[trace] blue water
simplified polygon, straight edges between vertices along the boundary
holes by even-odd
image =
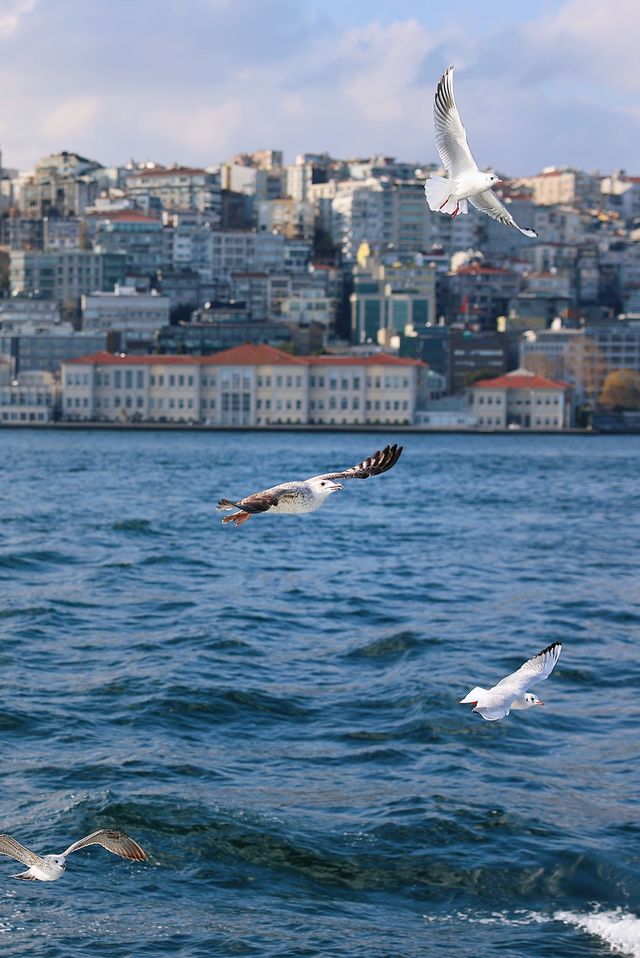
[[[214,502],[287,479],[347,466],[395,438],[391,435],[65,432],[0,431],[0,746],[0,827],[38,851],[57,852],[96,827],[123,827],[150,852],[148,864],[128,863],[94,847],[71,857],[63,880],[51,884],[14,882],[17,863],[0,857],[0,955],[61,958],[115,956],[334,956],[338,958],[640,955],[639,654],[640,437],[406,436],[400,463],[385,476],[347,484],[318,513],[301,517],[256,516],[240,528],[222,526]],[[475,684],[491,684],[557,639],[564,643],[559,666],[538,691],[546,706],[488,724],[457,702]]]

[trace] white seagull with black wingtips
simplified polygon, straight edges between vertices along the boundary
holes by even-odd
[[[468,214],[468,202],[485,214],[505,225],[515,228],[527,237],[537,237],[535,230],[520,227],[510,212],[494,193],[492,187],[501,181],[494,173],[485,173],[480,171],[468,145],[465,129],[461,121],[454,98],[453,85],[453,65],[443,75],[438,84],[435,96],[434,108],[435,138],[441,161],[447,172],[447,177],[431,174],[425,183],[425,194],[430,210],[451,214],[452,218],[460,214]]]
[[[125,859],[136,861],[143,861],[147,859],[146,853],[133,839],[121,831],[109,829],[101,829],[74,843],[59,855],[38,855],[7,834],[0,834],[0,854],[13,858],[28,867],[27,871],[11,876],[16,879],[25,880],[55,881],[63,875],[66,868],[66,859],[72,853],[89,845],[96,844]]]
[[[461,700],[461,704],[473,704],[473,710],[489,721],[499,720],[507,716],[512,709],[521,710],[544,704],[537,696],[527,691],[533,685],[547,678],[553,670],[559,658],[562,647],[561,642],[555,642],[528,660],[515,672],[502,679],[498,684],[488,690],[480,687],[474,688]]]

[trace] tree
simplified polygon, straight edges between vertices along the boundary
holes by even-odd
[[[552,380],[562,379],[561,362],[543,353],[535,353],[531,352],[526,354],[524,362],[527,370],[539,376]]]
[[[611,409],[617,408],[631,410],[640,410],[640,372],[630,369],[619,369],[609,373],[604,382],[599,401],[601,406]]]
[[[578,397],[583,397],[593,409],[601,389],[606,373],[606,363],[602,351],[596,342],[588,336],[583,335],[575,338],[567,348],[564,357],[565,370],[569,380],[575,384]]]

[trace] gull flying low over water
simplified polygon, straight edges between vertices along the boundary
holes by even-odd
[[[448,175],[444,177],[432,174],[425,182],[425,194],[430,210],[450,213],[453,219],[460,213],[468,214],[468,201],[477,209],[503,224],[515,228],[527,237],[536,237],[537,233],[531,229],[521,228],[507,209],[494,193],[492,187],[502,181],[493,173],[480,172],[468,145],[465,129],[461,121],[454,98],[453,85],[453,65],[444,73],[437,86],[434,105],[435,136],[439,155]]]
[[[495,721],[507,716],[512,709],[526,709],[544,703],[533,694],[526,691],[533,685],[548,677],[553,670],[559,658],[562,647],[561,643],[557,642],[550,645],[528,660],[515,672],[502,679],[498,684],[488,690],[480,687],[474,688],[461,700],[461,704],[473,704],[473,710],[489,721]]]
[[[63,875],[66,868],[66,859],[71,853],[90,845],[97,844],[109,851],[126,859],[137,861],[143,861],[147,859],[146,853],[136,842],[122,831],[107,829],[101,829],[72,844],[61,855],[38,855],[8,835],[0,834],[0,854],[12,858],[29,867],[27,871],[11,876],[16,879],[36,881],[55,881]]]
[[[344,479],[363,479],[386,472],[393,467],[399,459],[403,446],[388,445],[353,467],[341,471],[319,475],[304,480],[285,482],[235,501],[226,498],[220,499],[217,506],[218,510],[238,509],[239,511],[222,519],[223,523],[234,522],[237,527],[249,519],[254,514],[265,512],[284,514],[296,514],[312,512],[320,508],[328,496],[342,488],[342,484],[335,480]]]

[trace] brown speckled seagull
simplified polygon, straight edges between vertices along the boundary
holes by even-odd
[[[285,482],[235,501],[226,498],[220,499],[217,506],[217,510],[241,510],[222,519],[223,523],[233,522],[237,526],[248,520],[252,515],[265,512],[283,514],[296,514],[312,512],[319,508],[330,494],[342,489],[342,484],[335,480],[346,479],[363,479],[383,473],[392,468],[399,459],[403,446],[388,445],[353,467],[341,471],[319,475],[303,480]]]
[[[122,831],[107,829],[101,829],[74,843],[59,855],[38,855],[7,834],[0,834],[0,854],[13,858],[28,867],[27,871],[11,876],[15,879],[37,881],[55,881],[63,875],[66,867],[66,859],[72,853],[89,845],[98,844],[107,850],[128,860],[143,861],[147,859],[146,853],[136,842]]]

